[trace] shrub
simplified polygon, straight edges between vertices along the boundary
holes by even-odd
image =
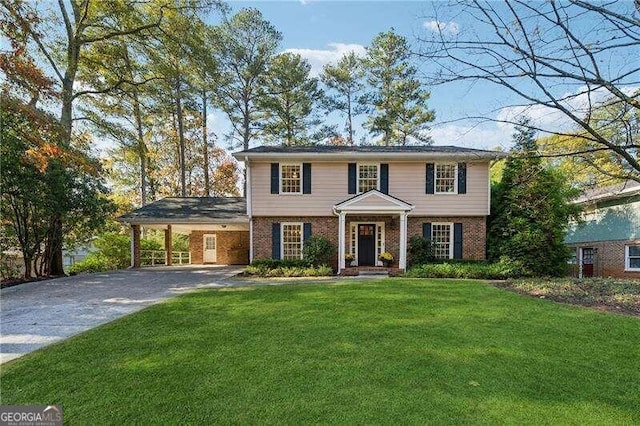
[[[413,236],[409,239],[408,254],[408,259],[409,265],[420,265],[428,263],[434,260],[434,256],[433,245],[431,241],[427,239],[420,236]]]
[[[321,236],[313,235],[304,241],[303,250],[303,259],[307,261],[310,265],[315,266],[327,265],[330,264],[332,256],[336,253],[336,249],[327,238]]]
[[[497,262],[493,263],[479,262],[454,263],[450,262],[425,264],[415,266],[408,270],[405,276],[413,278],[455,278],[478,279],[504,279],[520,277],[528,275],[527,271],[524,270],[521,263],[513,261],[507,258],[502,258]]]
[[[81,273],[93,273],[107,271],[117,269],[115,265],[112,263],[105,257],[95,253],[91,253],[93,254],[88,255],[84,260],[77,262],[70,266],[69,270],[69,274],[74,275]]]
[[[256,259],[250,265],[245,268],[243,274],[247,276],[266,277],[306,277],[325,276],[332,275],[333,271],[331,267],[325,265],[317,267],[311,266],[300,260],[285,260],[261,259]]]

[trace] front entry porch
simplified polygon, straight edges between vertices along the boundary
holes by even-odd
[[[359,268],[388,266],[401,270],[406,269],[407,247],[407,216],[414,206],[376,190],[372,190],[344,201],[334,206],[334,212],[338,217],[338,273],[342,273],[345,269],[355,267]],[[389,265],[385,265],[379,256],[386,252],[390,253],[394,257]]]

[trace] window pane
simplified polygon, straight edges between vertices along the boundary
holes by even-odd
[[[635,257],[637,258],[630,258],[629,261],[629,267],[635,269],[640,269],[640,257]]]
[[[360,193],[368,191],[373,189],[377,189],[378,181],[378,165],[359,165],[358,174],[358,192]]]
[[[455,190],[456,166],[455,164],[436,164],[435,169],[435,193],[453,193]]]
[[[282,224],[282,237],[283,259],[298,259],[302,258],[302,224]]]
[[[629,256],[640,256],[640,246],[629,246]]]
[[[434,245],[434,257],[441,259],[446,259],[450,258],[451,238],[451,225],[447,224],[432,224],[432,242]]]
[[[301,193],[301,176],[300,165],[281,165],[281,193]]]

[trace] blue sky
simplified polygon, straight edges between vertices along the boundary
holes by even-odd
[[[247,7],[257,8],[283,35],[282,50],[293,51],[301,54],[312,64],[313,72],[318,72],[325,63],[337,61],[343,53],[352,50],[361,53],[376,35],[391,28],[408,39],[412,43],[416,43],[416,36],[425,36],[430,31],[427,27],[434,12],[434,4],[429,2],[405,1],[308,1],[231,1],[230,5],[234,11]],[[512,95],[504,92],[499,100],[494,87],[484,84],[470,86],[467,82],[430,88],[431,96],[429,107],[435,110],[437,118],[432,127],[432,137],[436,145],[462,145],[480,148],[509,147],[512,128],[489,123],[477,126],[473,123],[441,124],[458,118],[485,113],[513,101]],[[214,122],[218,125],[217,134],[222,134],[220,127],[227,129],[228,125],[222,114],[214,114]],[[325,118],[329,122],[343,123],[342,119],[333,115]],[[364,131],[360,128],[358,139],[364,135]],[[420,64],[421,67],[428,68],[428,64]],[[436,8],[443,3],[435,3]],[[357,121],[363,121],[361,116]]]
[[[347,51],[363,52],[375,35],[390,28],[403,35],[415,46],[419,37],[428,37],[436,28],[436,21],[451,33],[476,33],[482,38],[484,29],[443,0],[431,2],[405,1],[347,1],[293,0],[289,1],[233,1],[229,3],[234,11],[247,7],[256,7],[283,35],[282,50],[298,52],[308,60],[316,73],[327,63],[336,61]],[[436,145],[458,145],[479,148],[510,148],[513,126],[494,122],[478,123],[465,117],[478,116],[494,118],[513,118],[524,111],[517,106],[521,100],[511,92],[490,83],[479,81],[475,83],[459,82],[430,88],[431,98],[428,106],[436,111],[436,120],[432,125],[431,135]],[[567,129],[570,123],[563,115],[542,106],[526,109],[526,114],[542,127],[553,130]],[[594,31],[601,23],[587,20],[571,21],[571,27],[585,39],[601,36],[602,32]],[[630,48],[619,57],[605,58],[612,66],[638,62],[638,49]],[[575,95],[582,87],[559,84],[549,88],[559,95]],[[586,96],[572,96],[567,105],[577,111],[589,102]],[[228,124],[220,114],[214,114],[213,124],[217,129],[218,136],[224,134]],[[634,12],[632,1],[622,1],[616,5],[623,16]],[[424,61],[418,64],[422,71],[434,71],[433,64]],[[343,125],[343,119],[331,114],[325,120]],[[490,6],[500,9],[504,7],[503,3],[495,1]],[[359,140],[365,134],[361,129],[356,136]],[[636,83],[627,90],[637,89],[640,83]],[[523,81],[524,86],[531,83]]]

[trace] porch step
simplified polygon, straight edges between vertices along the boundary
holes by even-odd
[[[361,270],[358,272],[358,276],[371,277],[388,277],[389,275],[388,270],[384,270],[380,269],[382,270]]]

